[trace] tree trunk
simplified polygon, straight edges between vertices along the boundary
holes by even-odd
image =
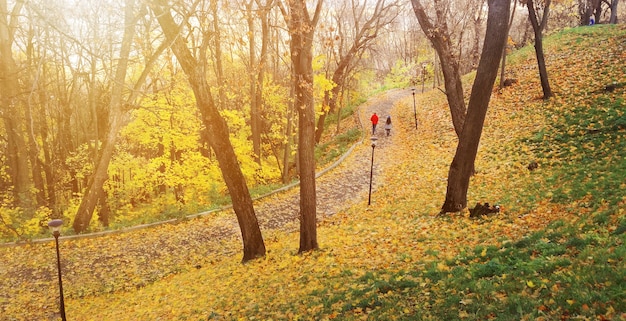
[[[502,54],[501,68],[500,75],[500,82],[499,86],[501,90],[504,87],[506,64],[507,49],[507,45],[508,41],[505,44]],[[517,4],[517,0],[514,0],[513,4],[512,9],[511,15],[509,19],[509,23],[507,29],[507,41],[508,39],[508,35],[512,26],[512,24],[514,20]]]
[[[14,40],[14,31],[16,27],[19,13],[24,5],[24,1],[17,1],[9,15],[7,0],[0,0],[0,80],[1,114],[3,115],[6,134],[8,174],[14,187],[14,205],[21,207],[30,207],[32,200],[30,193],[30,176],[28,162],[28,155],[23,130],[24,126],[19,110],[20,102],[19,95],[20,91],[19,84],[18,68],[12,54],[12,48]]]
[[[465,120],[466,108],[463,95],[463,90],[458,62],[453,56],[452,51],[451,39],[446,22],[445,11],[442,4],[437,0],[435,5],[438,19],[438,24],[434,25],[429,19],[424,9],[419,0],[411,0],[415,14],[422,29],[434,47],[439,57],[444,79],[445,92],[451,113],[452,120],[456,134],[460,136]]]
[[[282,181],[284,184],[288,183],[291,178],[290,173],[291,162],[290,161],[291,157],[292,145],[293,122],[294,106],[293,102],[288,102],[288,107],[286,118],[287,122],[285,130],[286,143],[284,144],[283,159],[283,164]],[[290,96],[294,97],[294,86],[293,83],[290,87]],[[296,76],[292,76],[294,80]]]
[[[595,9],[594,9],[593,13],[595,17],[596,21],[596,23],[600,23],[600,21],[602,18],[602,1],[598,0],[593,0],[594,6]]]
[[[108,227],[110,222],[111,214],[110,208],[108,202],[108,197],[106,192],[102,189],[100,191],[101,194],[98,197],[99,205],[98,216],[98,220],[104,227]]]
[[[32,118],[34,117],[32,111],[33,105],[29,100],[26,107],[26,127],[29,134],[28,145],[28,153],[31,166],[32,178],[33,185],[35,189],[35,201],[38,208],[47,205],[45,194],[46,191],[44,183],[43,172],[40,159],[40,148],[37,142],[38,140],[35,134],[37,131],[34,124],[38,123]]]
[[[315,143],[315,115],[313,93],[312,49],[316,24],[319,18],[322,5],[322,0],[318,1],[313,19],[310,18],[305,0],[288,1],[289,15],[282,8],[284,17],[288,21],[289,31],[291,38],[290,45],[291,55],[294,71],[294,86],[295,100],[294,105],[298,113],[299,134],[298,139],[298,153],[300,184],[300,240],[299,253],[312,250],[318,249],[316,225],[316,198],[315,175],[315,157],[314,153]]]
[[[187,76],[195,96],[197,105],[200,111],[203,124],[210,131],[209,142],[215,153],[225,182],[231,197],[233,209],[236,214],[242,235],[244,251],[243,262],[265,255],[265,247],[257,219],[254,211],[253,204],[247,185],[229,137],[229,132],[226,122],[220,114],[214,103],[204,70],[204,66],[200,65],[192,55],[179,33],[180,27],[175,23],[165,0],[149,3],[168,40],[172,42],[172,50],[176,56],[180,65]]]
[[[527,5],[529,13],[529,18],[534,31],[535,41],[535,46],[534,44],[537,60],[543,94],[543,99],[546,100],[553,96],[550,86],[543,50],[542,34],[548,19],[550,0],[547,0],[545,4],[542,21],[539,23],[536,13],[533,0],[528,0]]]
[[[498,69],[500,59],[507,35],[506,28],[509,16],[510,0],[488,0],[489,8],[486,34],[482,53],[470,98],[466,120],[466,124],[463,129],[456,152],[449,170],[446,198],[441,211],[443,213],[460,211],[467,206],[467,194],[470,178],[472,174],[485,118]]]
[[[249,77],[250,114],[251,136],[255,161],[260,165],[261,163],[261,142],[260,119],[260,104],[257,93],[257,74],[255,71],[258,67],[256,57],[256,32],[252,5],[253,7],[254,0],[249,0],[246,4],[246,17],[248,28],[249,50],[249,65],[248,69]]]
[[[39,77],[37,73],[33,72],[36,67],[34,63],[35,56],[33,34],[32,29],[29,32],[29,36],[26,54],[29,68],[28,80],[31,84],[31,91],[28,96],[25,109],[26,129],[28,136],[28,149],[29,159],[31,166],[32,180],[35,190],[35,199],[37,207],[47,206],[45,194],[46,190],[44,182],[42,163],[40,160],[41,149],[38,143],[39,140],[35,134],[40,132],[37,128],[37,124],[43,123],[39,119],[35,119],[36,115],[46,115],[44,114],[33,113],[33,108],[42,104],[44,102],[33,102],[33,99],[38,96],[32,91],[39,87]],[[47,121],[44,116],[43,122]]]
[[[481,29],[483,24],[482,9],[484,4],[484,0],[481,0],[480,6],[473,8],[473,15],[475,18],[473,22],[474,32],[474,37],[472,43],[473,45],[471,51],[471,62],[472,70],[477,67],[480,57],[480,37]]]
[[[341,91],[344,87],[344,79],[346,78],[346,74],[352,61],[357,55],[359,52],[358,46],[354,45],[353,46],[346,55],[342,57],[337,67],[333,73],[332,80],[335,85],[330,91],[326,91],[324,95],[324,101],[323,105],[329,108],[324,109],[318,120],[315,135],[315,140],[316,144],[320,142],[325,128],[325,120],[327,116],[335,111],[337,107],[337,100]]]
[[[93,215],[94,210],[99,201],[100,196],[104,193],[102,189],[104,183],[108,178],[108,166],[113,154],[118,133],[122,127],[124,114],[122,110],[123,94],[129,55],[131,50],[132,41],[134,34],[134,0],[125,0],[125,28],[120,50],[120,56],[116,70],[115,77],[111,94],[110,107],[110,125],[95,168],[94,174],[90,177],[86,191],[77,211],[75,219],[73,223],[73,228],[76,233],[80,233],[85,231],[89,225]]]
[[[258,63],[255,96],[255,102],[257,106],[257,125],[259,133],[258,139],[259,143],[258,150],[259,164],[261,164],[262,151],[261,146],[262,141],[261,136],[264,131],[263,112],[264,100],[263,95],[265,75],[267,60],[269,41],[270,41],[269,34],[269,13],[271,9],[271,0],[264,6],[257,0],[257,4],[260,6],[261,34],[261,48]]]
[[[618,4],[619,0],[613,0],[611,1],[610,10],[611,10],[609,22],[611,24],[617,24],[618,22],[617,14]]]
[[[44,157],[43,168],[45,175],[45,182],[47,189],[47,203],[55,218],[60,217],[59,214],[61,212],[57,203],[56,178],[56,174],[53,168],[53,152],[51,144],[49,140],[49,131],[48,122],[44,120],[39,128],[42,144],[43,155]],[[38,112],[41,115],[45,115],[47,110],[49,110],[49,98],[46,90],[41,90],[39,93],[41,103]],[[46,67],[42,66],[43,69],[42,74],[47,76]]]
[[[218,13],[218,1],[211,1],[210,7],[213,18],[213,44],[215,59],[215,69],[218,87],[218,106],[223,106],[226,102],[226,94],[224,86],[224,75],[222,59],[222,46],[221,34],[220,21]]]
[[[595,14],[602,9],[598,9],[601,5],[602,1],[598,0],[578,0],[579,5],[580,25],[583,26],[589,25],[591,21],[591,17]],[[598,19],[596,19],[595,23],[599,23]]]

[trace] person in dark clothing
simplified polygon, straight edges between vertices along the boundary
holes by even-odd
[[[391,117],[389,116],[388,115],[385,123],[385,127],[386,135],[389,136],[390,136],[390,132],[392,127]]]

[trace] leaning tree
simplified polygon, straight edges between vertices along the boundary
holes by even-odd
[[[225,119],[221,116],[213,97],[205,72],[206,68],[204,59],[195,57],[185,42],[186,37],[182,34],[183,28],[175,22],[171,9],[166,0],[158,0],[150,3],[150,7],[154,13],[168,41],[172,42],[171,48],[188,79],[196,100],[196,104],[200,112],[202,122],[209,132],[208,141],[215,154],[232,201],[234,211],[236,215],[242,235],[244,251],[243,262],[265,255],[266,250],[247,184],[229,137],[229,130]],[[209,41],[209,36],[202,41]]]
[[[507,28],[510,6],[510,0],[489,0],[487,27],[483,49],[471,93],[464,125],[459,140],[455,155],[449,169],[446,198],[441,210],[442,213],[453,212],[458,212],[467,206],[467,193],[469,185],[469,181],[474,169],[474,164],[491,95],[493,86],[498,72],[499,62],[507,36]]]

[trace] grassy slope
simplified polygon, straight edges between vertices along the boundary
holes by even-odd
[[[558,97],[545,104],[540,98],[540,87],[531,48],[513,54],[510,69],[519,84],[494,94],[476,166],[479,173],[471,181],[469,202],[502,203],[503,213],[485,220],[470,220],[467,213],[440,218],[435,216],[445,194],[447,169],[455,149],[455,140],[443,96],[437,91],[418,97],[420,130],[413,130],[412,100],[396,106],[395,138],[397,147],[386,152],[395,154],[398,162],[386,169],[387,183],[376,192],[369,210],[363,202],[321,224],[318,233],[322,250],[300,256],[296,255],[298,235],[275,232],[265,235],[269,252],[267,258],[241,266],[238,255],[223,255],[204,262],[200,268],[171,275],[139,289],[84,296],[70,288],[66,306],[71,320],[119,320],[294,319],[425,319],[510,320],[565,319],[577,316],[618,320],[626,318],[625,230],[626,185],[625,96],[624,87],[611,93],[596,92],[613,81],[626,81],[626,29],[623,25],[573,29],[546,39],[546,51],[552,86]],[[225,242],[223,252],[231,253],[241,246],[236,242]],[[27,319],[30,312],[16,306],[9,310]],[[540,164],[537,170],[530,172],[525,168],[532,159]]]

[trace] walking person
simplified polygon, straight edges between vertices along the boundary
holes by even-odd
[[[376,113],[373,113],[373,114],[370,119],[372,123],[372,135],[376,134],[375,133],[376,127],[378,123],[379,118],[378,117]]]
[[[385,123],[385,127],[386,135],[389,136],[390,136],[390,132],[392,127],[391,117],[389,116],[388,115]]]

